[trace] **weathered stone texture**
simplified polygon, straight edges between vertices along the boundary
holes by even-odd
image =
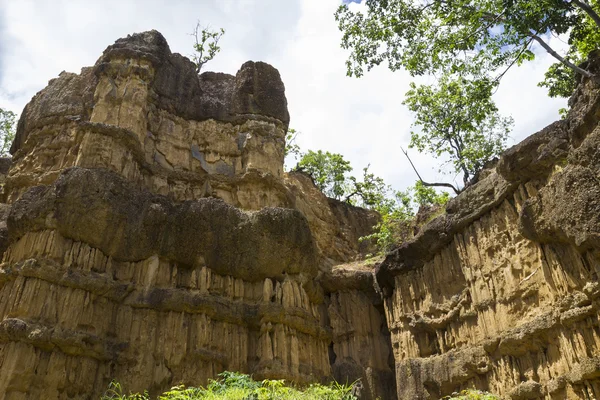
[[[5,202],[0,205],[0,251],[4,254],[0,270],[0,399],[51,398],[91,398],[101,393],[113,378],[130,390],[161,391],[176,383],[203,384],[225,369],[252,373],[257,378],[282,378],[298,382],[361,380],[363,399],[437,399],[469,386],[485,389],[510,399],[600,399],[600,127],[600,88],[584,79],[571,100],[571,114],[510,149],[447,207],[445,213],[424,226],[415,237],[388,254],[376,271],[355,259],[373,250],[360,241],[377,221],[377,214],[326,198],[304,173],[283,173],[284,138],[289,121],[283,83],[275,68],[260,62],[246,62],[235,76],[209,72],[198,76],[188,59],[172,53],[163,37],[155,30],[121,39],[107,49],[95,65],[77,74],[63,73],[32,99],[21,116],[11,159],[0,162],[0,176]]]
[[[325,197],[311,188],[305,192],[294,187],[307,187],[306,182],[298,182],[297,175],[283,176],[284,141],[289,118],[283,84],[277,70],[262,62],[246,62],[235,76],[210,72],[198,76],[192,63],[181,55],[171,53],[163,36],[155,30],[129,36],[108,47],[94,67],[83,68],[81,74],[63,73],[35,96],[23,112],[11,151],[14,155],[13,165],[6,179],[3,196],[9,204],[17,200],[29,187],[52,184],[62,171],[70,167],[102,168],[114,171],[141,188],[181,201],[214,196],[242,209],[257,210],[266,207],[282,207],[306,210],[321,253],[334,263],[353,260],[359,249],[354,235],[337,234],[349,229],[332,214],[340,207],[330,207]],[[358,220],[375,221],[375,215],[352,210]],[[313,216],[318,213],[330,215],[322,225]],[[370,230],[371,223],[362,222],[356,233]],[[305,203],[313,203],[317,198],[319,205],[306,207]],[[319,232],[324,230],[335,231],[332,235]],[[333,245],[330,238],[338,237]]]
[[[494,170],[449,203],[447,213],[433,221],[414,239],[392,252],[378,269],[377,280],[387,296],[384,301],[392,342],[396,367],[398,399],[437,399],[464,388],[477,387],[511,399],[600,399],[600,246],[599,161],[598,152],[599,90],[593,82],[585,81],[579,87],[569,118],[551,125],[504,153]]]
[[[0,399],[96,399],[114,378],[128,390],[157,393],[176,384],[201,385],[226,370],[250,373],[256,378],[281,378],[300,383],[363,378],[363,399],[387,396],[394,380],[390,359],[391,347],[381,303],[370,272],[349,270],[347,279],[337,280],[330,266],[353,260],[370,249],[356,240],[369,232],[377,220],[377,214],[327,199],[303,174],[283,174],[284,139],[289,119],[283,84],[276,69],[262,62],[246,62],[235,76],[209,72],[198,76],[189,60],[171,52],[164,38],[154,30],[120,39],[107,49],[95,65],[77,74],[63,73],[32,99],[21,115],[11,161],[0,162],[5,203],[0,204],[0,252],[4,253],[0,271]]]
[[[362,387],[361,394],[365,398],[378,399],[391,399],[395,397],[395,381],[393,371],[393,357],[390,346],[390,336],[383,311],[383,305],[379,294],[374,291],[372,268],[361,263],[337,265],[322,279],[322,284],[328,296],[328,313],[333,336],[329,351],[333,375],[338,382],[351,382],[359,380]]]

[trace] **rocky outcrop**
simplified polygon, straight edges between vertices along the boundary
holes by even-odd
[[[4,252],[0,272],[0,399],[42,398],[47,399],[97,398],[114,378],[128,390],[158,392],[177,384],[201,385],[225,370],[251,373],[256,378],[281,378],[300,383],[338,379],[345,382],[361,379],[364,399],[386,398],[394,382],[390,341],[381,304],[370,272],[338,266],[371,250],[356,239],[369,233],[378,218],[374,213],[326,198],[306,175],[283,173],[284,140],[289,118],[283,84],[276,69],[262,62],[246,62],[235,76],[209,72],[198,76],[191,61],[171,51],[160,33],[153,31],[129,36],[108,47],[97,63],[78,74],[63,73],[33,98],[22,113],[7,170],[2,169],[4,203],[0,205],[0,251]],[[348,271],[343,279],[337,279],[340,270]]]
[[[509,150],[461,194],[449,202],[444,213],[422,227],[416,236],[387,255],[373,276],[373,266],[357,259],[373,250],[357,238],[367,235],[379,217],[374,213],[324,197],[305,173],[283,173],[284,139],[289,120],[283,84],[275,68],[260,62],[246,62],[235,76],[208,72],[198,76],[191,61],[170,51],[165,39],[155,30],[117,40],[94,65],[76,74],[63,73],[33,98],[22,113],[11,159],[0,162],[3,202],[0,211],[0,399],[37,399],[96,398],[114,378],[129,390],[156,393],[176,384],[202,385],[225,369],[251,373],[256,378],[281,378],[300,383],[331,380],[354,382],[363,399],[436,399],[471,386],[512,399],[591,399],[600,397],[600,150],[600,87],[584,79],[572,99],[568,118],[553,124]]]
[[[246,62],[235,76],[210,71],[198,76],[192,62],[178,54],[172,54],[163,36],[154,30],[120,39],[107,48],[94,67],[83,68],[81,74],[63,73],[35,96],[23,111],[11,151],[14,155],[13,165],[6,179],[4,194],[7,203],[15,202],[29,187],[52,184],[68,167],[103,168],[115,172],[138,187],[180,201],[209,197],[215,197],[241,209],[252,210],[275,206],[300,209],[308,219],[322,255],[333,263],[353,260],[359,250],[355,235],[345,236],[346,226],[334,218],[339,207],[329,207],[326,198],[298,173],[284,178],[283,167],[285,133],[289,120],[283,83],[276,69],[262,62]],[[350,212],[375,221],[375,216],[343,205]],[[371,222],[358,225],[361,234],[372,227]],[[331,237],[339,237],[333,245]]]
[[[555,123],[504,153],[495,167],[485,173],[478,182],[450,201],[446,213],[428,224],[417,236],[388,255],[377,271],[377,280],[385,295],[384,305],[394,351],[398,399],[437,399],[469,386],[484,389],[510,399],[564,399],[597,398],[600,394],[600,257],[600,184],[598,180],[600,138],[600,88],[587,79],[581,83],[571,102],[572,108],[567,119]]]

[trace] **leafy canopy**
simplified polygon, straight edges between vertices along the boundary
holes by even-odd
[[[411,132],[410,146],[421,152],[426,152],[436,157],[447,156],[454,172],[462,174],[465,186],[485,164],[504,150],[513,119],[501,117],[491,95],[496,83],[485,78],[469,80],[461,76],[454,78],[444,75],[436,85],[415,85],[413,82],[404,102],[416,117],[413,127],[420,126],[420,131]]]
[[[381,178],[369,171],[370,165],[362,169],[362,180],[358,180],[355,176],[348,175],[354,169],[349,162],[341,154],[310,150],[306,153],[302,153],[298,148],[294,148],[293,152],[302,156],[295,169],[306,173],[310,175],[318,189],[327,196],[353,205],[376,210],[384,203],[391,189]]]
[[[367,70],[386,61],[391,70],[405,69],[414,76],[440,72],[478,75],[489,72],[495,74],[494,79],[498,79],[513,65],[534,59],[535,55],[531,49],[532,43],[536,42],[561,62],[568,62],[547,45],[544,37],[550,34],[557,35],[570,34],[570,42],[575,43],[582,37],[589,37],[584,28],[590,20],[598,26],[600,19],[596,13],[596,2],[589,4],[585,0],[366,0],[367,14],[351,11],[348,5],[341,5],[335,15],[343,34],[341,47],[352,50],[347,63],[347,74],[361,76]],[[569,68],[590,77],[591,73],[571,64]]]
[[[0,107],[0,156],[8,156],[10,148],[14,139],[16,131],[16,114],[9,110],[5,110]]]
[[[588,54],[600,47],[600,30],[598,26],[591,16],[585,15],[581,23],[573,26],[569,36],[568,43],[570,46],[565,58],[574,64],[578,65],[584,62]],[[546,73],[543,81],[538,84],[538,86],[548,88],[548,93],[550,97],[569,97],[573,92],[575,88],[577,80],[577,73],[562,63],[558,62],[551,65]],[[590,7],[596,10],[600,9],[600,2],[597,0],[590,0]]]
[[[310,150],[304,154],[295,142],[297,132],[291,129],[286,137],[286,155],[297,155],[301,157],[295,169],[300,170],[310,175],[317,187],[326,195],[356,206],[367,208],[378,212],[380,216],[380,222],[373,227],[373,233],[360,239],[361,241],[370,240],[376,245],[379,252],[383,253],[389,250],[395,245],[408,239],[413,236],[417,211],[424,207],[432,207],[438,210],[449,200],[449,194],[445,192],[440,193],[419,181],[412,187],[403,192],[394,190],[381,178],[370,172],[370,164],[363,168],[361,180],[349,174],[353,169],[349,162],[340,154]]]
[[[347,190],[347,180],[346,173],[353,171],[349,161],[345,160],[341,154],[327,152],[310,150],[303,155],[296,168],[309,174],[318,188],[327,196],[340,200]]]
[[[412,130],[410,146],[433,156],[449,156],[453,171],[461,174],[465,185],[486,162],[503,150],[512,123],[512,119],[501,117],[492,99],[493,92],[507,71],[515,65],[534,59],[533,45],[537,44],[560,62],[552,66],[541,84],[548,87],[551,95],[569,95],[575,88],[575,74],[598,79],[592,72],[576,64],[586,56],[589,51],[598,47],[600,19],[597,12],[598,0],[525,0],[365,0],[365,12],[355,12],[347,4],[340,6],[335,16],[342,34],[342,47],[351,51],[347,63],[347,75],[359,77],[375,66],[386,63],[390,70],[404,69],[413,76],[436,75],[436,85],[411,85],[405,103],[417,116]],[[565,35],[569,37],[570,50],[568,56],[562,56],[549,46],[546,38],[550,35]],[[447,183],[432,185],[453,186]]]

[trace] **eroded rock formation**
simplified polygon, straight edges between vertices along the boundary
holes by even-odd
[[[154,31],[122,38],[107,49],[95,65],[76,74],[63,73],[32,99],[21,116],[11,161],[0,161],[3,199],[0,214],[0,399],[36,399],[97,398],[115,378],[129,390],[155,393],[178,383],[199,386],[226,369],[301,382],[361,379],[363,399],[437,399],[466,387],[476,387],[513,399],[600,399],[600,127],[600,89],[596,83],[584,79],[575,93],[568,118],[555,123],[504,153],[496,165],[482,172],[477,181],[447,205],[446,212],[423,227],[417,236],[390,253],[376,270],[355,258],[371,250],[357,239],[368,233],[378,218],[374,213],[326,198],[305,174],[283,172],[284,137],[289,121],[283,84],[275,68],[260,62],[246,62],[235,76],[213,73],[197,75],[191,61],[171,52],[163,36]]]
[[[78,74],[63,73],[33,98],[22,113],[12,151],[13,162],[4,182],[2,212],[6,225],[0,225],[4,254],[0,272],[0,399],[36,399],[97,398],[114,378],[129,390],[158,392],[178,383],[200,386],[226,369],[250,373],[257,378],[283,378],[297,382],[363,379],[365,398],[385,397],[394,392],[390,342],[380,297],[376,295],[371,274],[340,265],[369,250],[356,239],[369,232],[378,217],[373,213],[325,198],[304,174],[283,174],[284,140],[289,119],[283,84],[276,69],[262,62],[246,62],[235,76],[208,72],[198,76],[191,61],[171,52],[163,36],[154,30],[124,38],[107,48],[96,64]],[[332,265],[347,278],[332,279]]]
[[[600,90],[596,83],[584,79],[571,100],[572,108],[567,119],[555,123],[504,153],[495,167],[485,172],[480,180],[448,204],[446,214],[434,220],[413,240],[394,250],[378,268],[377,279],[386,297],[384,303],[393,346],[399,399],[436,399],[467,387],[477,387],[510,399],[596,399],[600,398],[600,222]]]

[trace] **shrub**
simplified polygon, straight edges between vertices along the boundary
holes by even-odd
[[[227,371],[219,374],[219,380],[211,380],[206,388],[201,387],[197,388],[187,387],[180,385],[172,388],[158,397],[158,400],[285,400],[356,400],[355,396],[351,394],[352,386],[342,385],[335,382],[327,386],[317,384],[313,384],[303,389],[296,388],[286,385],[284,380],[272,380],[254,381],[249,375]],[[111,382],[108,389],[100,400],[150,400],[148,392],[131,394],[124,394],[121,385],[116,382]]]

